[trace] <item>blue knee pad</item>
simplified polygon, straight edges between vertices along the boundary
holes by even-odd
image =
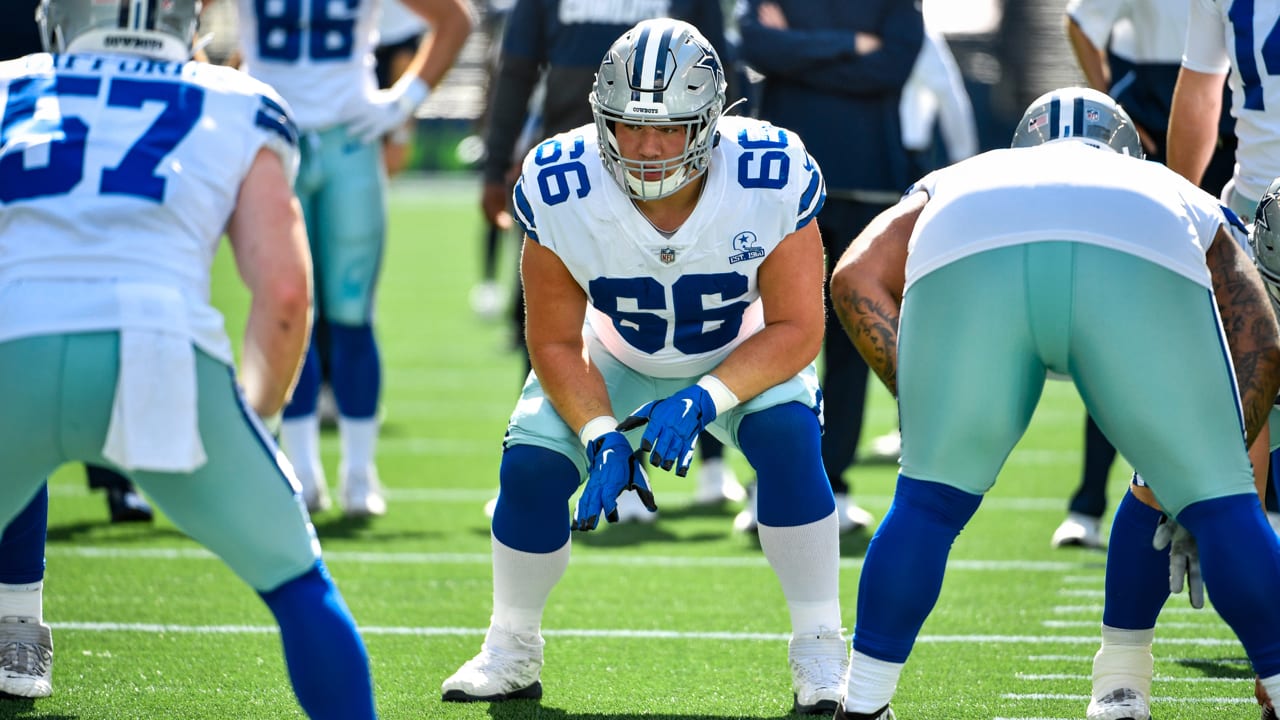
[[[560,453],[532,445],[513,445],[504,451],[500,467],[500,494],[494,511],[492,527],[494,536],[506,546],[528,553],[549,553],[563,546],[569,540],[570,526],[569,501],[582,479],[575,464]]]
[[[330,337],[330,355],[331,383],[340,414],[344,417],[359,419],[373,418],[376,414],[380,393],[381,375],[380,358],[372,326],[368,324],[352,326],[330,322],[328,326]]]
[[[760,524],[773,527],[793,527],[817,521],[831,514],[835,506],[830,484],[822,463],[821,448],[821,427],[813,410],[798,402],[790,402],[743,416],[738,429],[738,444],[757,475],[757,518]]]
[[[923,481],[900,475],[892,505],[873,537],[867,551],[860,579],[853,649],[869,656],[889,662],[905,663],[923,623],[935,605],[942,585],[949,550],[958,534],[979,506],[982,497],[937,482]]]
[[[322,379],[321,365],[313,331],[299,376],[291,397],[283,410],[282,418],[289,419],[316,415],[319,392]]]
[[[321,560],[311,570],[271,591],[260,593],[279,624],[288,672],[300,705],[312,720],[374,720],[376,714],[367,652],[350,613]]]
[[[1280,595],[1280,543],[1259,509],[1256,495],[1239,494],[1196,502],[1185,508],[1176,519],[1196,537],[1205,588],[1212,596],[1214,607],[1236,634],[1259,676],[1266,677],[1280,673],[1280,605],[1275,601]]]
[[[1126,493],[1117,510],[1111,526],[1105,573],[1105,594],[1103,623],[1109,627],[1139,630],[1154,628],[1159,614],[1169,595],[1169,548],[1159,551],[1152,549],[1152,538],[1163,513],[1144,504],[1130,493]]]
[[[47,483],[41,485],[35,495],[5,529],[0,539],[0,583],[22,585],[39,582],[43,579],[45,568],[45,548],[47,536],[48,490]]]

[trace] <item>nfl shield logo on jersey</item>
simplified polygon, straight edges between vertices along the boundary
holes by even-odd
[[[672,248],[666,247],[659,250],[658,257],[661,262],[668,265],[674,263],[676,256],[676,251]]]

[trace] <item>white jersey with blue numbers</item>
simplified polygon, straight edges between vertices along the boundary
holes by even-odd
[[[603,168],[593,124],[551,138],[528,153],[515,192],[516,215],[530,239],[555,252],[588,296],[587,327],[615,357],[638,372],[661,378],[693,377],[710,371],[742,342],[765,326],[758,284],[758,268],[785,237],[814,220],[826,197],[821,172],[796,135],[753,118],[725,117],[718,121],[719,143],[714,147],[704,189],[692,214],[670,238],[654,228]]]
[[[1155,263],[1205,286],[1212,287],[1205,256],[1219,229],[1240,222],[1214,198],[1162,165],[1091,147],[1073,139],[1036,147],[990,151],[925,176],[913,189],[926,191],[930,198],[918,219],[908,245],[906,288],[930,272],[971,255],[1001,247],[1040,241],[1071,241],[1108,247]]]
[[[210,354],[229,363],[233,357],[221,316],[209,303],[210,269],[216,249],[235,206],[239,187],[261,148],[277,151],[291,175],[297,168],[297,132],[281,99],[272,89],[233,69],[200,63],[169,63],[124,56],[38,54],[0,64],[0,102],[4,119],[0,131],[0,341],[34,335],[120,329],[147,309],[128,306],[116,293],[117,283],[165,286],[181,293],[193,342]]]
[[[1235,192],[1255,203],[1276,176],[1280,176],[1280,0],[1192,0],[1187,41],[1182,65],[1190,70],[1213,74],[1226,72],[1230,68],[1229,81],[1238,147],[1234,178]]]
[[[361,115],[368,104],[368,95],[377,89],[373,52],[376,43],[380,0],[238,0],[238,31],[244,71],[274,87],[288,102],[298,126],[304,130],[322,130],[347,122]]]

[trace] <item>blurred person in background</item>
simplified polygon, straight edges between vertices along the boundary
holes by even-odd
[[[290,105],[301,132],[301,167],[295,186],[307,222],[317,288],[316,322],[327,334],[332,388],[337,407],[340,445],[339,482],[341,511],[350,518],[384,515],[386,503],[375,463],[382,379],[381,362],[374,330],[375,294],[386,236],[386,171],[383,158],[383,139],[400,131],[454,63],[473,25],[465,0],[403,0],[432,30],[404,71],[389,88],[378,89],[373,67],[378,3],[266,3],[238,0],[238,36],[243,72],[274,87]],[[319,343],[312,342],[297,386],[285,411],[279,437],[301,481],[307,507],[314,513],[329,507],[328,486],[320,456],[318,401],[322,376]]]
[[[758,116],[803,136],[810,153],[826,172],[828,199],[818,220],[828,261],[833,263],[868,222],[896,202],[915,177],[912,156],[903,143],[900,111],[903,89],[921,53],[925,32],[920,7],[916,0],[746,0],[737,5],[736,18],[742,37],[741,58],[762,75]],[[873,524],[873,516],[854,502],[845,474],[854,463],[861,433],[868,387],[868,367],[848,339],[828,302],[822,381],[824,411],[823,460],[836,500],[842,533]],[[734,523],[740,530],[753,528],[752,502]]]

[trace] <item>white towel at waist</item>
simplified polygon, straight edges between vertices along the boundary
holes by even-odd
[[[199,433],[195,351],[188,325],[185,303],[179,290],[161,285],[122,283],[117,286],[120,313],[120,365],[111,418],[103,451],[104,457],[126,470],[143,470],[161,472],[190,472],[202,466],[207,459]]]

